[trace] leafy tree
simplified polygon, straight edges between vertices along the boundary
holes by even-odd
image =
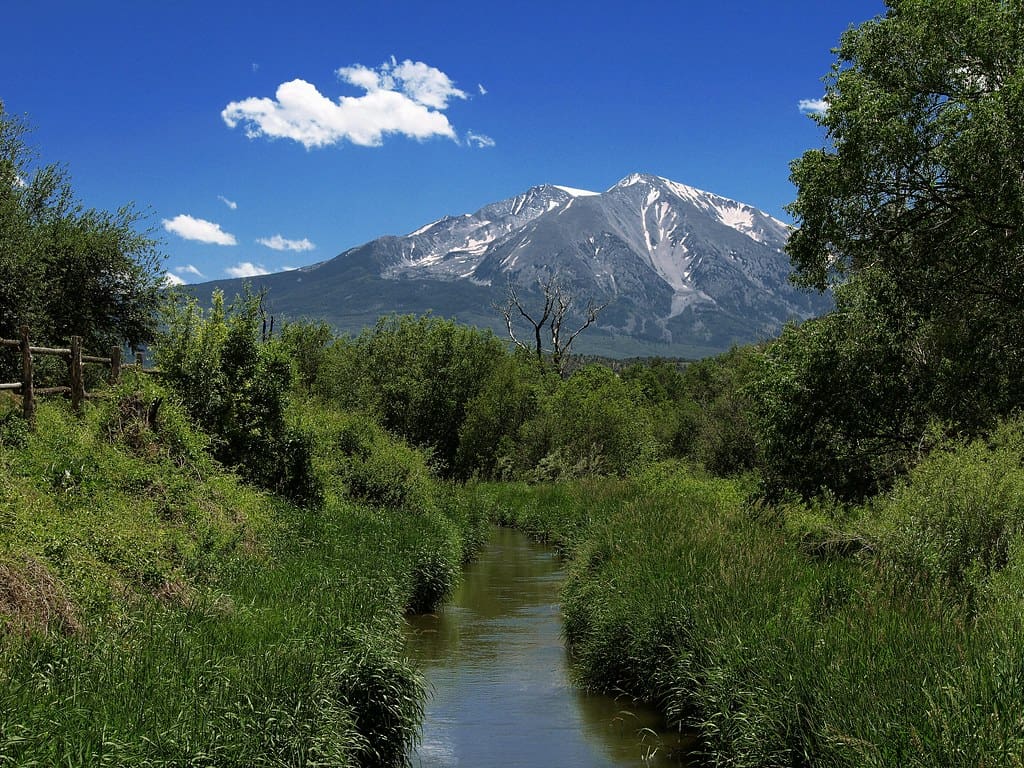
[[[215,291],[211,310],[205,314],[194,300],[167,307],[165,326],[155,356],[163,374],[181,395],[191,416],[214,437],[214,456],[226,465],[234,467],[249,481],[284,495],[300,503],[314,503],[322,493],[313,473],[311,439],[288,420],[287,410],[293,372],[292,359],[279,341],[263,342],[259,298],[248,293],[225,311],[223,294]]]
[[[920,319],[905,312],[900,294],[891,285],[884,291],[879,280],[863,282],[858,277],[837,290],[837,311],[818,319],[785,328],[779,339],[766,349],[752,387],[765,489],[772,499],[791,489],[808,498],[827,488],[843,499],[862,499],[885,487],[912,464],[920,451],[919,439],[929,419],[929,378],[922,373],[920,362],[908,354],[920,329]]]
[[[726,475],[753,469],[759,463],[760,453],[755,427],[754,403],[748,388],[760,371],[761,351],[756,345],[735,347],[727,353],[690,364],[682,374],[683,396],[673,446],[680,453],[696,459],[707,469],[715,474]]]
[[[910,354],[922,370],[938,380],[932,405],[938,414],[970,429],[983,426],[1020,403],[1024,394],[1024,156],[1024,6],[1020,0],[889,0],[887,14],[848,31],[841,40],[836,63],[826,81],[827,110],[815,119],[826,129],[830,146],[805,153],[791,168],[799,197],[789,208],[800,225],[787,246],[801,284],[821,288],[863,272],[864,288],[877,278],[882,291],[895,291],[906,305],[900,316],[916,315],[922,319]]]
[[[993,0],[889,0],[887,13],[845,33],[826,83],[826,110],[815,118],[826,131],[828,146],[805,153],[791,168],[799,196],[789,209],[799,225],[787,245],[799,284],[819,288],[838,285],[836,313],[786,332],[766,355],[768,367],[759,387],[759,416],[769,489],[776,493],[788,487],[808,496],[826,487],[847,498],[858,498],[887,486],[919,458],[926,425],[935,419],[951,432],[978,434],[1024,403],[1024,31],[1022,3]]]
[[[334,332],[326,322],[296,321],[285,324],[281,332],[281,341],[295,363],[297,371],[297,383],[305,392],[315,392],[325,367],[331,346],[335,339]]]
[[[657,451],[650,412],[638,387],[624,381],[606,366],[588,365],[575,371],[568,379],[559,380],[551,393],[544,396],[536,415],[523,424],[514,443],[509,446],[511,453],[501,457],[500,463],[513,473],[542,480],[564,477],[612,474],[626,475],[654,457]]]
[[[86,208],[76,199],[66,171],[58,165],[34,166],[34,154],[25,142],[27,124],[6,112],[0,101],[0,337],[16,337],[20,324],[31,325],[33,339],[50,343],[66,343],[71,335],[82,335],[87,349],[98,351],[125,342],[133,346],[153,340],[156,314],[163,282],[156,242],[148,230],[138,231],[142,217],[129,205],[113,213]]]
[[[365,331],[354,341],[360,402],[378,418],[383,426],[417,446],[432,449],[444,472],[451,473],[455,470],[459,441],[459,430],[465,417],[467,404],[478,393],[497,362],[505,355],[504,345],[489,331],[483,331],[429,315],[420,317],[396,316],[381,318],[374,329]]]
[[[506,356],[498,361],[491,374],[484,382],[480,391],[467,404],[465,418],[460,428],[457,461],[458,474],[468,478],[475,472],[485,477],[494,477],[499,457],[512,453],[512,446],[522,425],[536,414],[544,391],[544,376],[527,354]]]

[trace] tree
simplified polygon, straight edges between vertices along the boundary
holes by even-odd
[[[222,292],[215,291],[209,313],[204,313],[195,299],[165,306],[164,328],[155,356],[165,380],[173,384],[192,418],[214,438],[214,457],[237,470],[246,480],[281,494],[301,504],[316,504],[322,491],[313,471],[311,439],[288,418],[289,396],[293,375],[292,360],[283,342],[267,339],[263,331],[262,296],[247,291],[226,309]]]
[[[452,321],[425,314],[421,317],[395,316],[381,318],[374,329],[365,330],[355,341],[357,365],[352,374],[356,377],[360,403],[376,416],[384,427],[418,447],[430,448],[445,475],[456,471],[460,427],[465,419],[467,404],[478,394],[494,368],[505,354],[504,346],[492,332],[459,325]]]
[[[798,197],[789,208],[798,225],[787,246],[798,283],[819,289],[838,285],[839,309],[828,319],[785,332],[782,342],[771,349],[762,410],[769,475],[808,494],[825,484],[851,497],[873,492],[909,466],[928,421],[942,422],[951,432],[980,433],[1024,402],[1024,25],[1022,0],[889,0],[887,13],[843,34],[826,86],[826,111],[814,117],[826,131],[828,146],[807,152],[791,166]]]
[[[500,308],[510,337],[517,346],[535,355],[539,366],[543,368],[545,364],[545,354],[549,357],[555,370],[560,374],[564,374],[568,354],[575,339],[587,328],[594,323],[606,304],[597,305],[591,298],[583,312],[583,323],[575,330],[565,335],[564,325],[569,318],[574,298],[562,285],[555,275],[538,281],[543,301],[540,311],[528,312],[514,284],[509,280],[506,304]],[[513,328],[518,317],[526,320],[534,339],[528,342],[520,339]],[[550,339],[550,346],[544,347],[544,335]]]
[[[140,345],[153,339],[163,280],[156,244],[149,231],[138,231],[141,216],[129,205],[113,213],[86,208],[76,200],[66,171],[58,165],[34,167],[34,154],[24,141],[28,128],[25,121],[7,113],[0,101],[0,337],[15,337],[20,324],[30,324],[33,338],[47,343],[66,343],[70,335],[82,335],[87,348],[101,350],[112,344]]]
[[[827,110],[815,119],[825,128],[831,147],[807,152],[791,166],[799,197],[789,208],[799,226],[787,245],[800,283],[821,289],[853,274],[878,275],[901,295],[909,311],[925,319],[914,353],[932,370],[950,369],[959,379],[947,388],[948,407],[967,409],[983,420],[1020,402],[1024,373],[1024,131],[1024,3],[1018,0],[890,0],[887,14],[848,31],[841,40],[836,63],[826,81]],[[953,393],[963,384],[985,401],[977,405]],[[965,352],[971,356],[971,370],[964,370]],[[978,374],[980,387],[970,383]]]
[[[802,283],[822,288],[837,276],[874,264],[893,276],[907,293],[920,296],[981,297],[1017,307],[1024,301],[1024,281],[1010,279],[1024,272],[1024,65],[1024,5],[1018,0],[889,0],[887,15],[844,33],[826,88],[827,110],[814,118],[825,128],[832,147],[808,152],[791,166],[799,197],[789,208],[800,224],[787,246]]]

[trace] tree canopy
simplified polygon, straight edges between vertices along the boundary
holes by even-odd
[[[801,283],[823,288],[837,277],[873,265],[894,277],[904,292],[930,305],[940,297],[956,304],[981,299],[1019,308],[1024,300],[1024,145],[1024,3],[993,0],[889,0],[888,14],[844,33],[826,86],[827,111],[815,118],[826,130],[831,147],[807,152],[791,167],[799,198],[789,207],[799,226],[788,246]]]
[[[31,325],[33,339],[58,343],[75,334],[83,336],[87,349],[102,349],[111,344],[137,345],[152,340],[155,328],[155,314],[163,282],[156,242],[149,231],[138,229],[142,217],[130,204],[113,213],[85,207],[75,196],[66,170],[57,164],[37,166],[35,154],[26,142],[28,126],[24,120],[7,112],[0,101],[0,337],[16,337],[19,324]]]
[[[768,354],[760,390],[762,430],[769,476],[809,494],[822,485],[856,497],[876,491],[915,461],[928,422],[939,422],[947,432],[980,433],[1024,403],[1024,5],[1018,0],[889,0],[887,13],[844,33],[826,83],[826,111],[814,117],[826,131],[826,146],[807,152],[791,166],[799,196],[789,208],[798,225],[787,246],[799,284],[820,289],[835,286],[838,303],[835,315],[786,332]]]

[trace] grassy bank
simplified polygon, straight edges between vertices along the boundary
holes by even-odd
[[[423,698],[422,680],[403,655],[401,625],[407,609],[430,607],[445,595],[483,525],[440,486],[425,476],[410,504],[389,509],[349,493],[355,463],[372,464],[379,447],[400,455],[403,447],[378,433],[356,461],[328,441],[338,439],[337,417],[310,409],[301,417],[316,436],[324,502],[306,510],[244,484],[206,457],[206,438],[190,428],[165,391],[125,388],[111,404],[90,407],[82,422],[55,402],[40,407],[38,432],[25,433],[14,418],[0,419],[0,765],[399,765],[418,728]],[[403,487],[409,474],[397,470],[382,485]]]
[[[553,486],[493,485],[476,487],[473,494],[497,518],[557,544],[570,557],[570,577],[564,592],[565,634],[585,685],[655,701],[675,724],[697,731],[709,764],[741,766],[1010,766],[1024,764],[1024,635],[1020,622],[993,608],[969,615],[933,592],[918,590],[880,569],[876,558],[807,552],[785,528],[754,518],[744,505],[745,490],[735,481],[699,478],[685,472],[653,470],[633,480],[580,482]]]

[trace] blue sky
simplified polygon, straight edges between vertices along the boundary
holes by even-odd
[[[319,262],[383,234],[404,234],[446,214],[468,212],[543,182],[602,191],[632,172],[653,173],[755,205],[781,218],[796,193],[788,181],[788,163],[807,148],[822,146],[822,132],[799,108],[800,100],[819,100],[837,39],[847,27],[884,12],[883,2],[852,0],[773,2],[520,2],[516,3],[420,2],[60,2],[13,0],[4,10],[4,65],[0,70],[0,97],[9,113],[27,115],[41,160],[64,162],[85,205],[109,210],[134,201],[160,236],[168,270],[189,282]]]

